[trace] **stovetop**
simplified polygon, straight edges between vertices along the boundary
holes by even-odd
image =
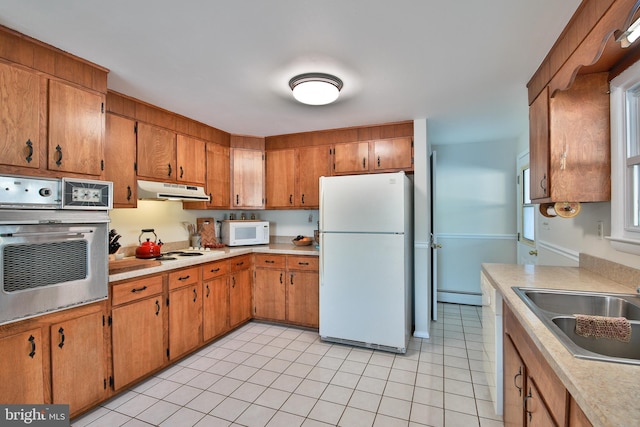
[[[164,261],[175,260],[179,259],[175,256],[181,257],[200,256],[204,255],[200,252],[196,252],[188,251],[190,252],[180,251],[171,251],[163,254],[162,253],[160,257],[156,257],[155,260]]]

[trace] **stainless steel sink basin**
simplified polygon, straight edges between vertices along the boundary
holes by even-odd
[[[514,287],[513,290],[574,356],[580,358],[640,365],[640,296],[635,294],[618,294]],[[630,343],[626,343],[614,339],[587,337],[581,336],[575,333],[575,314],[582,314],[615,317],[625,317],[630,321],[632,330]]]

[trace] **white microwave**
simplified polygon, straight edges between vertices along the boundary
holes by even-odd
[[[222,221],[221,232],[222,241],[225,245],[230,246],[256,245],[269,244],[269,221],[233,220]]]

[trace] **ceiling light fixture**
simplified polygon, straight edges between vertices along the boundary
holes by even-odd
[[[289,85],[293,92],[294,98],[299,102],[310,105],[325,105],[334,102],[338,97],[343,85],[342,80],[330,74],[318,73],[306,73],[290,78]]]

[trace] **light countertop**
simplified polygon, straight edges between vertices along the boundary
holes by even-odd
[[[499,292],[556,374],[595,427],[624,426],[637,425],[640,419],[640,405],[637,400],[640,395],[640,365],[633,365],[575,358],[514,292],[512,286],[620,293],[635,293],[635,288],[612,281],[583,268],[501,264],[483,264],[482,268],[490,282]]]
[[[266,253],[292,255],[302,255],[319,256],[319,250],[315,248],[315,245],[303,246],[296,246],[291,243],[274,243],[267,245],[248,246],[236,247],[227,247],[220,249],[212,249],[208,251],[201,251],[202,256],[188,257],[179,257],[175,260],[161,261],[161,265],[153,267],[140,269],[116,274],[109,275],[109,282],[114,282],[152,274],[164,272],[172,270],[224,259],[245,254],[258,253]]]

